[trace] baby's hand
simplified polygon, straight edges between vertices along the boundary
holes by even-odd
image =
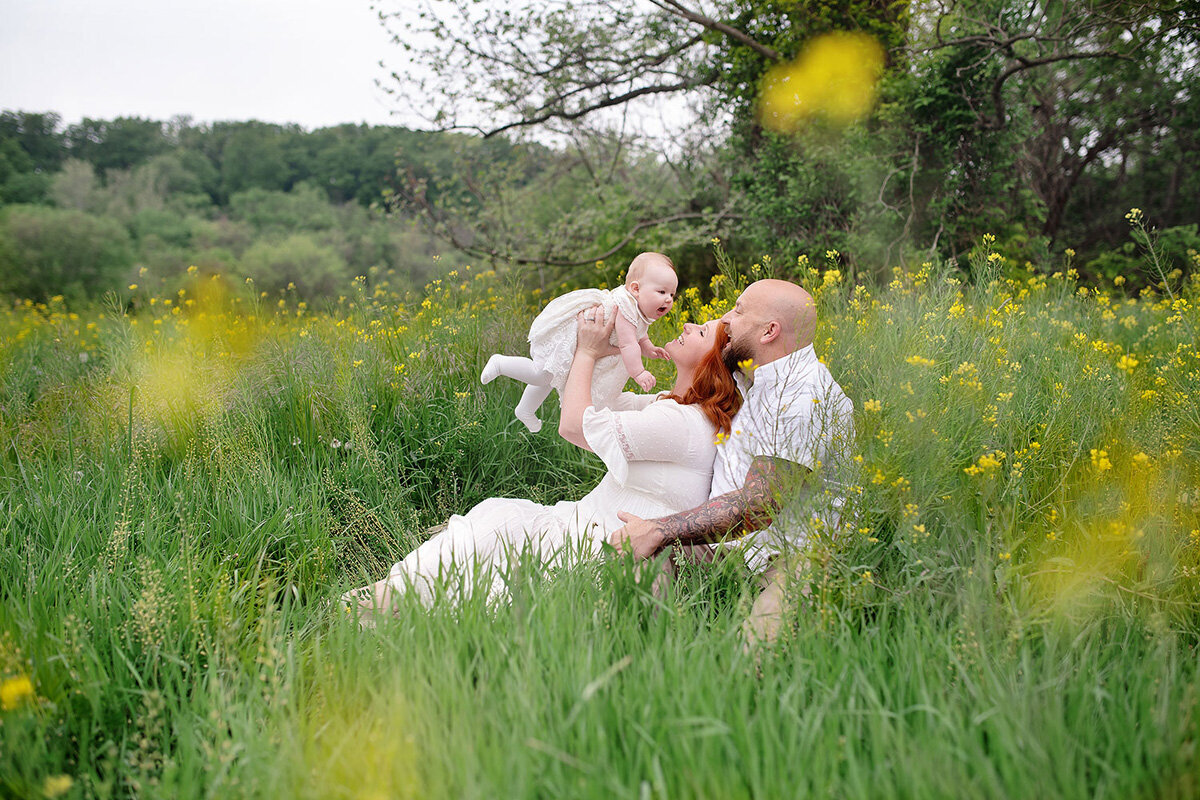
[[[642,390],[649,391],[656,385],[656,380],[652,374],[649,371],[645,370],[633,378],[638,385],[639,385]]]
[[[657,359],[670,360],[670,357],[665,348],[655,346],[649,349],[650,350],[646,354],[647,357]]]

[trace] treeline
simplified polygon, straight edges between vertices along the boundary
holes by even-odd
[[[666,237],[667,228],[701,241],[706,228],[740,254],[772,254],[776,266],[835,251],[841,269],[887,278],[893,266],[952,260],[965,270],[982,237],[991,235],[1008,268],[1060,270],[1067,259],[1086,281],[1151,282],[1125,216],[1134,207],[1157,233],[1166,272],[1196,270],[1200,216],[1200,7],[1193,1],[956,0],[931,4],[889,0],[718,0],[640,4],[574,3],[568,15],[555,0],[438,0],[414,16],[405,4],[384,5],[383,20],[419,68],[395,73],[393,90],[447,125],[478,126],[488,132],[551,131],[570,137],[582,164],[570,181],[592,180],[592,211],[616,223],[594,240],[610,246],[631,230],[640,242]],[[669,176],[651,168],[609,170],[627,119],[645,119],[668,99],[700,109],[696,115],[662,115],[674,132],[658,163],[671,162]],[[521,238],[498,222],[472,230],[534,258],[571,262],[584,250],[570,228],[593,235],[577,214]],[[525,199],[501,185],[494,197]]]
[[[454,258],[451,246],[423,229],[411,215],[388,208],[399,187],[421,186],[432,203],[441,202],[439,187],[450,185],[465,152],[487,161],[505,161],[515,149],[508,141],[382,126],[345,125],[308,131],[299,126],[248,122],[191,123],[187,118],[164,122],[139,118],[89,119],[65,127],[57,113],[0,112],[0,293],[39,300],[60,293],[73,297],[94,296],[150,275],[168,282],[194,264],[204,270],[253,279],[265,291],[276,291],[292,283],[308,297],[336,295],[354,275],[391,272],[400,285],[423,280],[439,253]],[[457,205],[471,205],[470,196],[454,198]]]

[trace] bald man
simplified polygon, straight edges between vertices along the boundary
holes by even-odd
[[[761,280],[748,286],[721,320],[731,337],[723,356],[742,389],[744,404],[734,419],[730,436],[718,446],[710,499],[704,506],[649,521],[621,512],[625,525],[609,538],[614,547],[630,550],[636,559],[647,559],[669,547],[685,549],[691,558],[711,559],[714,551],[706,545],[738,538],[736,545],[752,568],[762,573],[762,590],[743,629],[749,644],[773,640],[788,610],[789,587],[792,578],[814,533],[837,530],[843,497],[836,478],[852,440],[852,403],[816,356],[813,346],[817,315],[813,299],[803,288],[783,280]]]

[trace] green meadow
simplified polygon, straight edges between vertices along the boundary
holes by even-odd
[[[1147,289],[1079,283],[1069,255],[1051,263],[1016,264],[984,238],[966,265],[914,264],[878,279],[843,274],[836,252],[788,263],[733,264],[717,250],[722,270],[707,286],[684,286],[674,311],[651,329],[656,342],[676,334],[683,322],[721,315],[748,280],[775,274],[813,290],[821,313],[816,349],[855,404],[858,472],[846,527],[813,544],[808,597],[774,647],[745,654],[738,627],[755,594],[754,576],[735,563],[687,574],[659,601],[619,557],[549,573],[525,562],[510,574],[511,603],[427,610],[412,602],[376,630],[360,631],[335,603],[341,591],[378,578],[437,523],[491,495],[550,501],[580,497],[603,475],[600,461],[557,438],[552,421],[533,437],[510,414],[520,388],[509,380],[482,387],[477,374],[490,352],[522,353],[529,321],[549,295],[484,267],[447,270],[418,293],[391,287],[387,273],[366,275],[325,306],[196,270],[170,282],[150,281],[78,308],[59,299],[6,306],[0,317],[0,794],[7,797],[276,798],[805,798],[1185,798],[1200,794],[1200,349],[1200,282],[1158,268],[1154,251],[1146,252]],[[620,264],[598,265],[594,283],[618,281]]]

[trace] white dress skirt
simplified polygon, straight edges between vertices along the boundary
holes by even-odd
[[[487,591],[490,601],[507,597],[506,576],[510,565],[527,558],[548,567],[566,566],[574,560],[595,557],[608,536],[623,525],[616,513],[623,510],[643,518],[653,518],[696,507],[708,499],[715,453],[715,429],[698,408],[649,395],[621,394],[609,409],[589,408],[584,414],[583,433],[590,447],[604,462],[609,471],[599,484],[580,501],[564,501],[547,507],[524,499],[489,498],[463,515],[451,516],[446,527],[393,566],[387,580],[396,593],[415,592],[427,607],[439,600],[457,603],[478,589]]]
[[[605,322],[615,313],[619,313],[635,326],[637,340],[646,337],[651,320],[642,314],[633,295],[622,285],[613,290],[591,289],[576,290],[555,298],[540,312],[531,325],[529,335],[530,357],[536,366],[550,374],[552,387],[561,395],[574,358],[577,333],[577,314],[600,304],[605,309]],[[611,406],[630,378],[619,355],[612,355],[596,360],[592,383],[592,397],[594,405],[601,408]],[[616,346],[616,331],[609,340]]]

